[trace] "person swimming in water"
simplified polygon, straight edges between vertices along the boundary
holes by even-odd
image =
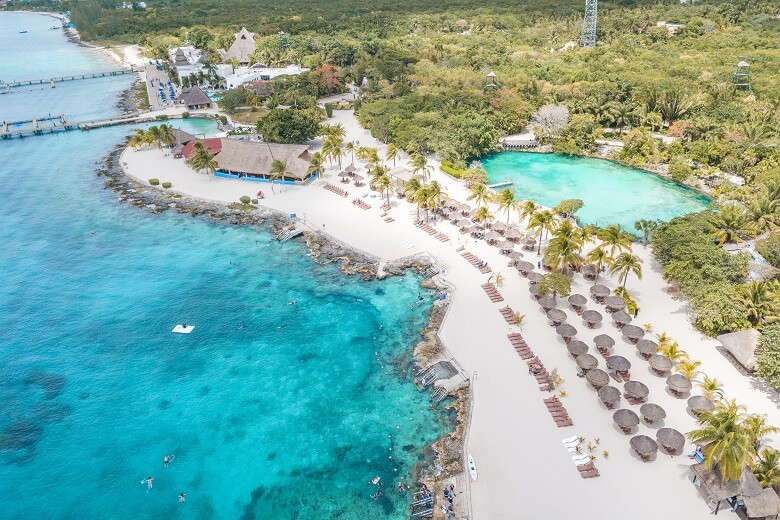
[[[169,455],[165,455],[163,462],[164,463],[164,467],[167,468],[170,462],[173,460],[174,456],[175,455],[171,454]]]
[[[154,479],[153,477],[149,476],[141,481],[142,484],[146,483],[147,485],[147,492],[152,489],[153,486],[152,483]]]
[[[179,498],[179,502],[181,503],[185,503],[186,497],[187,496],[183,493],[180,493]]]

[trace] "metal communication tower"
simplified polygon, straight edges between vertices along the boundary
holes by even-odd
[[[598,0],[586,0],[585,11],[580,39],[579,43],[580,47],[594,47],[596,43],[597,4]]]

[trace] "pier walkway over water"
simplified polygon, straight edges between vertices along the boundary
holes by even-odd
[[[101,72],[67,75],[48,78],[44,78],[16,81],[18,80],[6,81],[0,80],[0,94],[6,94],[11,92],[13,88],[17,87],[44,84],[49,83],[52,88],[55,88],[56,83],[67,81],[83,80],[123,75],[136,73],[139,70],[132,66],[128,68],[122,68]]]

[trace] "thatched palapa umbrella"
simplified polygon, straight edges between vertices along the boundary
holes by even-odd
[[[657,350],[657,344],[649,339],[641,339],[636,345],[637,350],[641,356],[645,359],[649,359],[651,356],[656,354]]]
[[[588,328],[593,328],[603,320],[602,315],[598,311],[592,310],[587,310],[582,313],[583,320],[587,323]]]
[[[565,312],[559,309],[553,308],[546,312],[547,317],[555,326],[559,325],[566,320],[567,316]]]
[[[582,307],[587,304],[587,299],[585,296],[578,294],[572,294],[568,299],[569,304],[576,309]]]
[[[577,329],[572,326],[568,324],[564,323],[556,327],[556,333],[562,337],[567,344],[577,333]]]
[[[621,395],[619,389],[611,386],[605,386],[600,388],[598,392],[598,397],[607,407],[611,409],[616,403],[620,402]]]
[[[700,395],[690,397],[687,401],[688,406],[694,413],[699,412],[710,411],[714,409],[714,405],[713,401],[705,397]]]
[[[577,357],[576,360],[577,365],[584,370],[590,370],[595,369],[598,365],[598,360],[593,356],[589,354],[582,354]]]
[[[625,325],[622,330],[623,333],[631,342],[635,344],[644,336],[645,332],[643,328],[633,325]]]
[[[673,454],[677,454],[685,446],[685,438],[683,434],[676,430],[671,428],[660,428],[656,434],[656,438],[659,444],[665,448],[668,453]]]
[[[451,198],[451,199],[447,200],[446,204],[445,204],[449,209],[454,210],[458,210],[460,206],[460,204],[457,200]]]
[[[344,172],[351,174],[356,172],[358,171],[356,167],[352,164],[349,164],[344,170]]]
[[[554,296],[550,295],[544,295],[539,301],[540,306],[546,311],[557,307],[557,302]]]
[[[590,289],[590,293],[596,300],[600,301],[604,298],[609,295],[610,291],[609,288],[604,285],[600,284],[595,284]]]
[[[468,219],[467,218],[463,218],[459,220],[458,219],[457,226],[462,229],[468,228],[472,226],[472,222]]]
[[[594,342],[597,347],[601,347],[610,348],[614,346],[615,340],[609,336],[605,334],[601,334],[594,337]]]
[[[567,351],[575,357],[588,353],[588,345],[582,341],[578,340],[573,340],[567,344]]]
[[[534,284],[530,284],[528,289],[530,294],[537,300],[542,297],[539,293],[539,290],[538,285]]]
[[[523,254],[519,252],[515,251],[513,251],[508,254],[508,257],[512,260],[516,262],[523,258]]]
[[[526,277],[529,281],[531,284],[535,284],[539,282],[541,278],[542,275],[537,272],[533,271],[528,273]]]
[[[642,383],[638,381],[627,381],[624,386],[624,392],[625,396],[629,399],[638,401],[642,401],[648,397],[649,391],[648,387]]]
[[[343,171],[337,175],[344,181],[346,181],[350,176],[349,172]]]
[[[649,360],[648,360],[651,367],[654,372],[659,375],[662,375],[671,370],[672,364],[671,360],[659,354],[655,354],[650,356]]]
[[[519,229],[512,227],[510,227],[505,231],[504,236],[511,239],[516,239],[520,237],[522,233]]]
[[[365,179],[362,175],[358,174],[354,174],[353,177],[354,181],[357,182],[361,182]]]
[[[626,305],[625,301],[620,296],[611,295],[613,296],[605,296],[604,302],[609,312],[610,311],[616,311],[625,309]]]
[[[681,374],[673,374],[667,378],[666,382],[669,389],[675,397],[682,397],[682,395],[690,391],[692,387],[692,384],[690,380]]]
[[[499,245],[500,249],[505,250],[511,250],[514,248],[515,244],[512,242],[508,240],[503,240],[499,242]]]
[[[533,250],[536,246],[536,241],[533,237],[528,237],[524,239],[521,242],[523,249],[528,250]]]
[[[459,206],[458,210],[465,216],[471,212],[471,206],[467,204],[464,203]]]
[[[639,418],[635,412],[629,409],[620,409],[613,413],[613,420],[622,431],[627,434],[630,434],[633,428],[639,424]]]
[[[631,364],[626,358],[622,356],[615,355],[607,358],[606,362],[607,368],[621,373],[627,372],[631,368]]]
[[[496,231],[501,232],[505,231],[507,229],[507,225],[504,222],[500,221],[496,221],[490,225],[490,228]]]
[[[647,461],[657,451],[658,447],[657,443],[651,438],[645,435],[637,435],[630,440],[630,445],[643,460]]]
[[[526,261],[521,261],[517,263],[517,269],[523,276],[527,276],[529,272],[532,272],[534,268],[534,264],[530,262]]]
[[[494,231],[488,231],[485,236],[486,240],[491,241],[497,241],[502,240],[503,237],[498,232]]]
[[[593,264],[588,264],[583,267],[582,272],[584,277],[589,280],[595,280],[597,275],[597,267]]]
[[[632,319],[630,315],[624,311],[617,311],[612,314],[612,320],[617,324],[618,328],[621,328],[632,321]]]
[[[666,413],[664,409],[660,406],[656,404],[652,403],[645,403],[640,408],[640,412],[645,419],[648,423],[652,423],[654,421],[663,419],[666,417]]]
[[[599,389],[609,384],[609,375],[604,371],[600,369],[596,368],[597,369],[592,369],[587,372],[585,377],[587,381],[597,389]]]

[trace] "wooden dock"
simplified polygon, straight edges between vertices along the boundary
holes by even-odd
[[[64,115],[47,117],[23,121],[10,122],[3,122],[0,128],[0,138],[4,139],[74,130],[78,129],[83,131],[110,126],[153,121],[157,120],[154,114],[142,114],[134,112],[108,118],[82,121],[70,121]],[[41,124],[42,121],[52,121],[47,124]]]
[[[488,185],[487,187],[491,189],[506,188],[514,185],[512,180],[505,180],[505,181],[492,184]]]
[[[0,79],[0,94],[10,93],[13,88],[33,85],[50,84],[51,88],[55,88],[56,83],[67,81],[83,80],[124,75],[137,72],[136,68],[131,66],[130,68],[122,68],[101,72],[82,74],[78,74],[55,77],[16,81],[5,82]]]

